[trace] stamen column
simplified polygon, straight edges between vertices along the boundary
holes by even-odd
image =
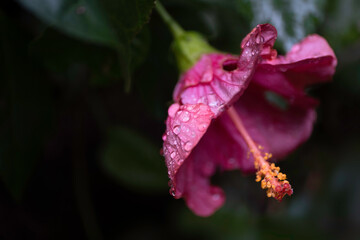
[[[290,196],[294,192],[286,178],[286,175],[281,173],[279,167],[276,167],[274,163],[270,164],[267,160],[271,158],[273,154],[269,153],[262,154],[261,151],[262,147],[256,145],[251,137],[248,133],[240,117],[236,111],[234,107],[230,107],[227,111],[227,113],[234,124],[236,128],[244,139],[248,146],[250,152],[253,156],[254,160],[254,166],[257,171],[256,176],[256,181],[259,182],[261,181],[261,186],[263,189],[267,189],[267,197],[273,197],[280,201],[286,194]]]

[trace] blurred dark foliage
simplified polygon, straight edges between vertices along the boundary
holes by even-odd
[[[170,48],[172,36],[155,11],[151,12],[155,2],[148,0],[77,0],[14,0],[0,1],[0,176],[0,239],[359,239],[360,233],[360,65],[360,3],[356,0],[303,0],[295,1],[275,0],[267,1],[245,0],[164,0],[163,4],[185,29],[199,31],[218,49],[237,54],[242,39],[255,24],[266,22],[274,24],[279,30],[278,49],[281,54],[306,35],[315,32],[326,37],[340,61],[332,83],[309,89],[310,94],[320,99],[317,122],[311,139],[280,164],[291,179],[296,194],[280,203],[267,197],[254,181],[254,176],[243,176],[237,172],[220,173],[212,179],[225,189],[227,196],[226,206],[209,218],[196,217],[187,208],[182,200],[174,200],[168,193],[166,168],[159,152],[165,120],[173,89],[179,74]]]

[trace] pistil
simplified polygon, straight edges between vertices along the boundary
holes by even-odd
[[[227,113],[234,124],[236,128],[241,135],[245,141],[249,149],[249,153],[253,154],[254,162],[254,166],[257,171],[256,174],[256,182],[261,182],[261,186],[263,189],[267,189],[267,196],[276,198],[277,200],[281,201],[286,194],[290,196],[294,192],[286,178],[286,175],[280,172],[280,168],[276,167],[274,163],[269,164],[268,160],[272,157],[271,153],[262,153],[263,147],[256,144],[248,133],[240,117],[237,113],[234,107],[230,107],[227,111]]]

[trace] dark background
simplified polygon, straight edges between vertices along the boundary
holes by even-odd
[[[280,34],[275,47],[283,54],[296,42],[311,33],[318,33],[326,38],[335,51],[339,62],[335,76],[331,83],[309,89],[309,93],[319,99],[318,118],[311,139],[279,165],[289,177],[294,188],[294,195],[281,203],[267,198],[252,176],[244,176],[238,172],[220,173],[213,179],[225,189],[227,198],[225,206],[209,218],[198,217],[188,210],[183,200],[175,200],[168,194],[167,171],[159,152],[168,107],[171,103],[171,94],[179,75],[171,48],[172,36],[153,8],[153,0],[22,0],[14,1],[4,0],[0,5],[0,239],[359,239],[360,235],[360,33],[360,2],[356,0],[302,0],[294,1],[276,0],[266,1],[244,0],[164,0],[163,4],[174,18],[186,29],[199,31],[219,50],[238,54],[240,41],[256,24],[270,22],[276,26]]]

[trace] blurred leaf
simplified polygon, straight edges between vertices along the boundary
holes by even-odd
[[[238,209],[228,208],[225,206],[220,209],[211,216],[207,218],[199,217],[195,215],[189,210],[181,212],[179,219],[179,225],[181,226],[182,232],[190,236],[195,234],[195,233],[203,235],[205,239],[222,239],[226,240],[245,239],[259,239],[258,237],[260,233],[256,226],[256,221],[257,216],[253,214],[244,205],[237,208]]]
[[[327,20],[324,25],[323,30],[328,40],[331,44],[335,51],[335,53],[340,55],[339,65],[343,65],[352,62],[353,58],[357,56],[357,61],[359,58],[358,47],[355,49],[348,49],[352,44],[359,45],[360,43],[360,20],[358,14],[360,10],[360,2],[356,0],[333,0],[328,3]],[[344,54],[343,50],[347,56],[341,56]],[[352,54],[348,54],[349,51]]]
[[[21,0],[17,0],[23,5],[48,24],[53,25],[59,29],[73,36],[86,40],[96,42],[110,46],[115,47],[118,45],[118,41],[115,32],[107,20],[104,13],[99,5],[97,0]]]
[[[120,56],[119,56],[122,69],[122,75],[125,81],[125,90],[128,92],[131,86],[131,74],[136,65],[142,61],[140,59],[137,55],[140,49],[145,49],[146,45],[142,46],[142,41],[147,41],[144,37],[148,36],[146,32],[135,38],[136,34],[140,32],[144,24],[148,22],[156,0],[134,0],[130,1],[126,0],[102,0],[101,3],[106,11],[109,18],[122,44],[119,46]]]
[[[71,0],[60,0],[56,1],[50,0],[34,0],[30,1],[24,0],[17,0],[49,25],[53,25],[60,30],[78,38],[85,40],[103,44],[115,48],[118,52],[122,76],[125,81],[125,89],[130,90],[131,74],[136,64],[139,64],[138,55],[139,51],[131,52],[135,49],[139,49],[140,38],[135,38],[136,34],[139,33],[145,23],[149,21],[150,14],[154,5],[154,0],[135,0],[131,1],[125,0],[79,0],[75,1]],[[96,82],[100,78],[94,78]]]
[[[85,65],[90,73],[91,85],[100,86],[108,84],[117,80],[120,78],[120,68],[117,57],[117,54],[109,48],[100,46],[93,44],[80,41],[67,36],[51,28],[48,28],[36,39],[29,45],[29,52],[31,56],[51,71],[57,73],[65,73],[75,65]]]
[[[269,22],[275,26],[278,32],[278,39],[282,44],[286,50],[289,50],[293,44],[299,41],[308,34],[314,32],[319,20],[323,19],[324,13],[325,1],[321,0],[301,0],[297,1],[277,0],[262,1],[250,0],[252,5],[253,15],[254,16],[252,23],[253,27],[258,24]]]
[[[1,61],[0,68],[1,84],[1,105],[0,112],[1,116],[0,121],[1,130],[0,139],[0,174],[5,184],[9,189],[15,199],[19,200],[35,165],[42,156],[42,150],[45,140],[46,134],[51,124],[52,103],[50,95],[50,87],[38,71],[37,66],[27,57],[27,45],[31,38],[25,34],[22,28],[0,14],[0,26],[4,34],[0,34],[0,51]]]
[[[149,192],[153,191],[164,190],[167,188],[167,178],[165,164],[159,153],[159,149],[154,146],[150,141],[139,134],[129,129],[121,127],[116,127],[109,130],[108,142],[102,154],[102,163],[106,171],[118,181],[128,187],[136,190]]]
[[[142,29],[143,25],[149,21],[151,12],[156,0],[131,0],[133,1],[125,0],[101,0],[102,5],[106,11],[112,24],[120,36],[124,35],[130,40]]]

